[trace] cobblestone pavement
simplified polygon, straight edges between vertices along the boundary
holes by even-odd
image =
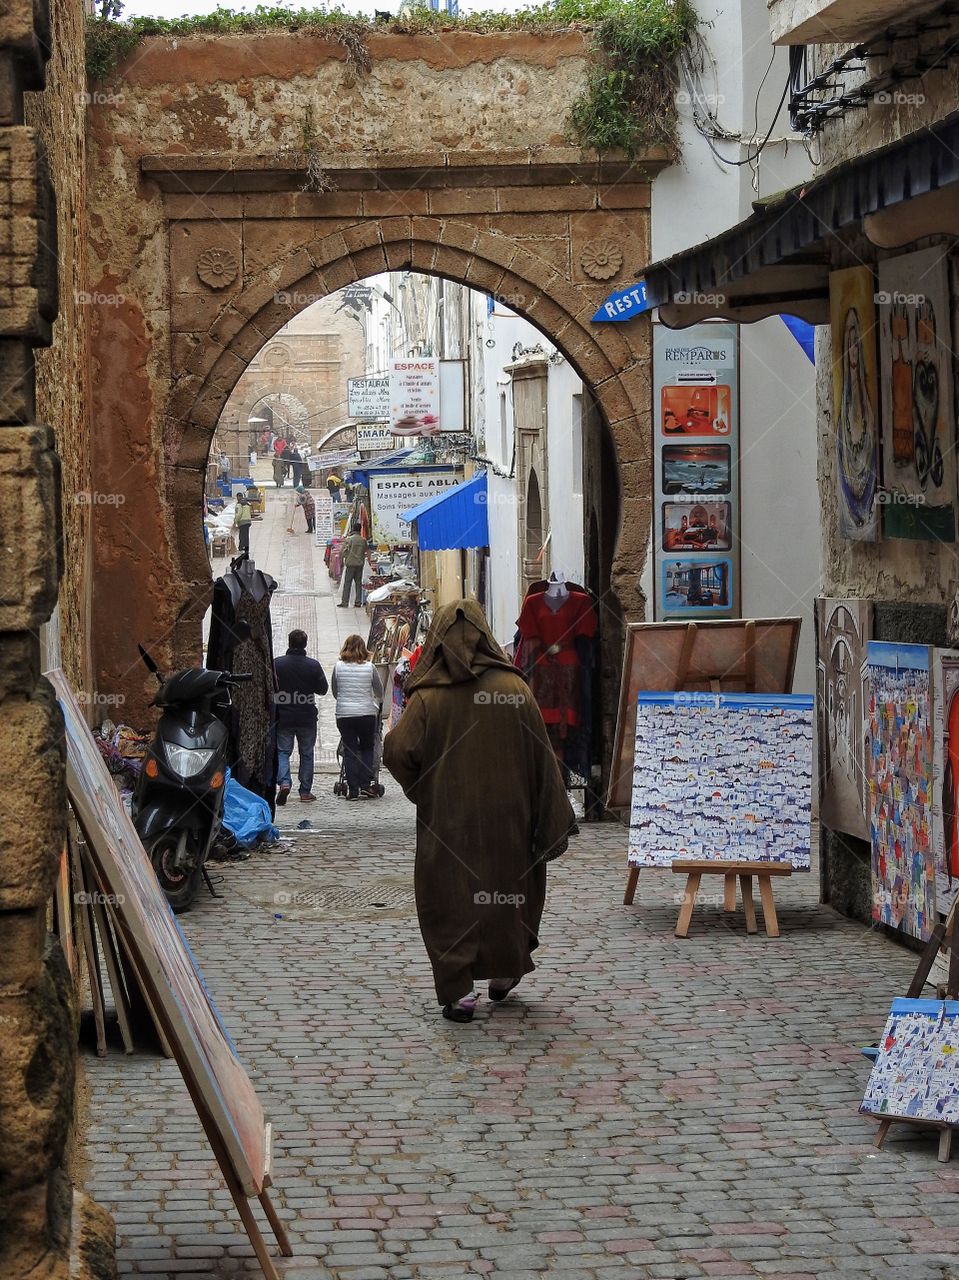
[[[916,961],[909,952],[817,905],[814,875],[777,885],[782,937],[746,937],[740,917],[724,917],[717,903],[697,910],[688,940],[674,938],[678,883],[665,874],[643,874],[634,908],[623,908],[624,832],[613,824],[589,827],[552,869],[538,970],[500,1007],[483,1000],[471,1026],[444,1023],[436,1006],[412,904],[413,811],[387,778],[387,798],[353,805],[332,798],[329,774],[318,780],[321,804],[285,808],[285,845],[222,869],[221,900],[203,897],[181,923],[274,1125],[276,1197],[296,1250],[280,1271],[295,1280],[434,1280],[480,1274],[502,1280],[621,1280],[707,1276],[934,1278],[958,1276],[959,1169],[937,1163],[935,1138],[895,1127],[883,1152],[871,1146],[876,1124],[856,1113],[869,1068],[857,1047],[878,1037],[892,996],[904,992]],[[116,1215],[124,1274],[207,1278],[258,1272],[174,1063],[115,1053],[85,1060],[92,1094],[87,1141],[88,1189]],[[296,830],[306,812],[314,830]]]

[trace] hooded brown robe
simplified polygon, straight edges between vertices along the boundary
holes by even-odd
[[[439,1003],[446,1005],[468,994],[479,978],[517,979],[535,968],[530,955],[536,947],[546,888],[546,862],[562,853],[577,826],[541,714],[527,685],[493,637],[481,608],[475,601],[459,601],[438,609],[416,666],[406,685],[409,701],[398,724],[384,739],[384,763],[417,807],[415,892],[420,928],[432,966]]]

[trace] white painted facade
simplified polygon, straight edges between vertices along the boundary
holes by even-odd
[[[740,329],[742,612],[746,617],[797,615],[803,618],[795,692],[813,692],[815,665],[813,603],[820,584],[820,512],[816,478],[815,369],[778,316]],[[769,196],[812,175],[812,166],[798,136],[790,134],[786,110],[772,123],[788,74],[787,50],[776,49],[771,67],[766,4],[759,0],[698,6],[702,34],[712,58],[707,57],[699,89],[725,130],[741,136],[733,141],[712,140],[714,148],[728,160],[742,160],[753,155],[773,123],[770,139],[753,165],[722,165],[693,123],[688,83],[682,80],[679,105],[682,161],[661,173],[652,184],[651,257],[654,262],[702,242],[749,216],[753,200]],[[647,600],[653,601],[651,556],[643,578]],[[784,491],[782,476],[789,475],[788,491]]]

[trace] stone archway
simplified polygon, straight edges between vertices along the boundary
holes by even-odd
[[[501,298],[556,343],[593,393],[603,427],[599,450],[613,478],[603,504],[602,573],[611,610],[641,618],[644,604],[640,586],[650,522],[649,323],[592,325],[592,316],[609,293],[633,282],[633,272],[648,259],[650,182],[669,160],[665,153],[594,155],[566,145],[561,130],[587,70],[585,34],[572,30],[518,38],[515,33],[370,36],[370,67],[355,85],[341,45],[303,32],[177,40],[149,38],[117,73],[118,110],[92,114],[88,147],[89,287],[93,297],[113,300],[91,310],[91,349],[94,467],[98,490],[117,494],[117,502],[94,512],[94,654],[97,688],[124,696],[131,721],[145,721],[152,688],[136,657],[137,640],[150,644],[165,665],[195,661],[211,581],[197,516],[210,437],[225,400],[256,353],[308,303],[380,272],[403,268],[442,276]],[[422,126],[425,85],[439,126],[427,136]],[[308,117],[317,140],[306,165],[303,122]],[[364,100],[347,119],[341,103],[352,94]],[[307,189],[307,169],[322,172],[322,189]],[[485,109],[463,111],[466,88]],[[108,604],[122,595],[129,603],[122,617]]]
[[[612,436],[619,468],[623,517],[645,532],[650,517],[648,471],[648,335],[645,327],[634,328],[629,338],[609,326],[589,326],[596,304],[540,257],[509,238],[457,220],[402,217],[368,221],[285,252],[222,305],[213,308],[205,333],[193,333],[188,359],[174,364],[170,398],[166,412],[164,438],[175,446],[168,461],[177,563],[181,576],[174,649],[179,661],[197,654],[198,620],[205,610],[209,567],[195,513],[201,502],[204,470],[213,433],[232,389],[249,360],[305,305],[349,283],[389,269],[410,269],[442,276],[502,298],[560,347],[589,387]],[[611,582],[625,613],[636,615],[642,608],[636,544],[623,545],[621,559],[612,563]]]

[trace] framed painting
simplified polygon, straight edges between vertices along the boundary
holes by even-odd
[[[932,830],[933,768],[930,650],[927,646],[870,641],[867,647],[869,689],[867,771],[872,858],[873,920],[926,941],[935,921],[935,871]]]
[[[834,450],[839,529],[842,538],[871,542],[878,537],[878,503],[880,452],[880,418],[875,281],[871,267],[857,267],[830,273],[830,314],[831,318]]]
[[[879,265],[877,303],[879,322],[883,436],[883,482],[884,530],[885,536],[951,542],[955,541],[956,478],[952,334],[946,249],[934,248],[885,260]]]
[[[935,896],[937,912],[942,916],[948,914],[959,892],[959,650],[933,649],[933,844],[935,867]]]
[[[869,841],[866,759],[868,680],[866,668],[866,647],[872,636],[872,603],[864,600],[817,599],[816,604],[817,640],[817,708],[820,817],[825,827]]]
[[[882,1118],[952,1126],[959,1125],[959,1002],[918,999],[895,999],[892,1004],[860,1109],[862,1113]]]

